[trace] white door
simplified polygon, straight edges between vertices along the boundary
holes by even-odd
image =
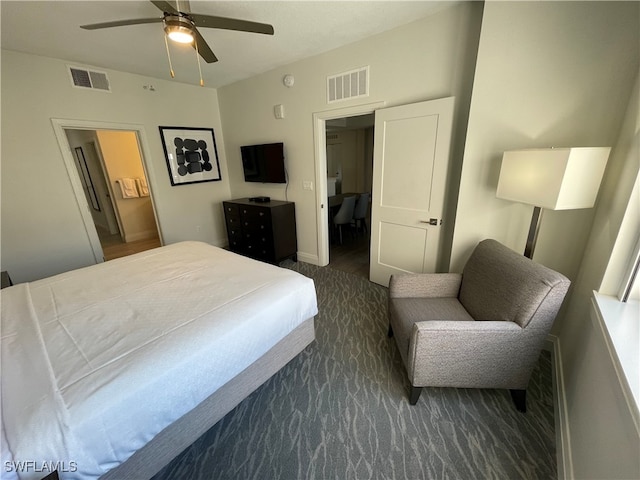
[[[452,129],[454,98],[450,97],[431,101],[377,110],[375,117],[375,128],[372,209],[372,227],[370,269],[370,281],[387,286],[390,276],[395,273],[410,272],[418,273],[435,271],[441,240],[441,226]]]

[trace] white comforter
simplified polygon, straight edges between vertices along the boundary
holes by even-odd
[[[2,479],[17,469],[20,479],[42,478],[56,465],[63,478],[95,478],[121,463],[158,433],[244,369],[305,320],[318,313],[313,281],[292,271],[257,262],[200,242],[183,242],[117,260],[2,290],[1,371],[3,436],[8,444],[3,445]]]

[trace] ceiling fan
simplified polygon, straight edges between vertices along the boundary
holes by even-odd
[[[272,25],[237,19],[191,13],[188,0],[176,2],[177,8],[167,1],[150,0],[156,7],[164,13],[162,17],[123,20],[86,25],[82,25],[81,28],[91,30],[131,25],[162,22],[166,34],[170,39],[180,43],[190,43],[207,63],[219,61],[199,32],[196,27],[213,28],[232,30],[272,35],[275,33]],[[179,10],[181,4],[183,10]]]

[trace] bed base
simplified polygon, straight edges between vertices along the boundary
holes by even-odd
[[[315,340],[314,318],[310,317],[256,361],[189,412],[157,434],[151,441],[132,455],[129,459],[100,477],[100,480],[133,480],[148,479],[157,473],[260,386],[264,383]]]

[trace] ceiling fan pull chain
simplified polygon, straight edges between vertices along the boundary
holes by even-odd
[[[194,39],[195,48],[200,78],[200,86],[204,87],[204,82],[202,76],[201,68],[200,57],[198,49],[198,43],[196,39]]]
[[[175,78],[174,69],[173,71],[172,64],[170,56],[170,53],[168,45],[167,37],[165,34],[164,37],[167,55],[170,68],[170,72],[171,78]]]

